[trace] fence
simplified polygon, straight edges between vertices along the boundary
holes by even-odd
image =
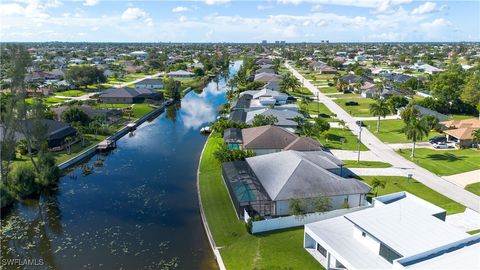
[[[270,231],[275,230],[288,228],[302,226],[306,224],[323,220],[344,215],[345,214],[354,212],[365,209],[371,207],[371,205],[366,205],[368,206],[364,206],[346,209],[340,209],[327,212],[323,213],[314,213],[308,214],[301,216],[291,216],[281,217],[252,222],[252,234]]]

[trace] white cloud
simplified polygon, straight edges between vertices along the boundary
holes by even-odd
[[[232,0],[205,0],[205,3],[208,5],[225,4],[228,3]]]
[[[62,6],[64,4],[59,0],[47,0],[45,6],[47,7],[51,7],[53,8]]]
[[[257,5],[257,10],[261,10],[259,11],[271,9],[274,7],[270,5]]]
[[[145,11],[139,8],[135,8],[132,7],[128,8],[122,13],[121,18],[125,20],[138,20],[143,19],[147,17],[147,15]]]
[[[429,2],[425,2],[425,3],[419,6],[412,10],[411,14],[414,15],[422,15],[432,13],[438,11],[438,9],[436,3]]]
[[[319,11],[323,8],[322,7],[321,5],[315,5],[311,7],[311,11],[314,12]]]
[[[85,6],[94,6],[98,4],[99,0],[85,0],[83,4]]]
[[[187,7],[182,6],[178,6],[174,8],[173,7],[172,12],[176,12],[176,13],[189,11],[191,10]]]
[[[25,17],[29,19],[44,19],[49,18],[49,15],[45,12],[46,6],[41,4],[38,0],[34,0],[27,1],[25,6],[21,5],[22,4],[14,3],[0,4],[0,15],[5,16],[20,16]]]
[[[292,4],[297,5],[303,2],[303,0],[277,0],[278,3],[283,4]]]
[[[429,29],[443,27],[452,25],[453,24],[449,21],[443,18],[440,18],[436,19],[431,22],[426,22],[421,24],[422,27]]]

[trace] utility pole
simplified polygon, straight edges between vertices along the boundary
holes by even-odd
[[[360,156],[361,142],[361,138],[362,128],[363,122],[361,121],[357,121],[356,123],[359,127],[358,145],[357,164],[358,163],[360,162]]]
[[[319,98],[319,94],[318,89],[316,93],[317,97],[317,109],[318,115],[320,113],[319,106],[320,103]]]

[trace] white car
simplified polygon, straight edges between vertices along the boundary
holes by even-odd
[[[446,149],[453,148],[453,146],[449,144],[445,143],[434,143],[433,146],[436,149]]]

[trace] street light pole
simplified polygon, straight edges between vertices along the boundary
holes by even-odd
[[[360,161],[360,156],[361,142],[362,126],[362,121],[358,121],[357,124],[358,125],[360,130],[359,131],[358,142],[358,146],[357,163],[361,162]]]

